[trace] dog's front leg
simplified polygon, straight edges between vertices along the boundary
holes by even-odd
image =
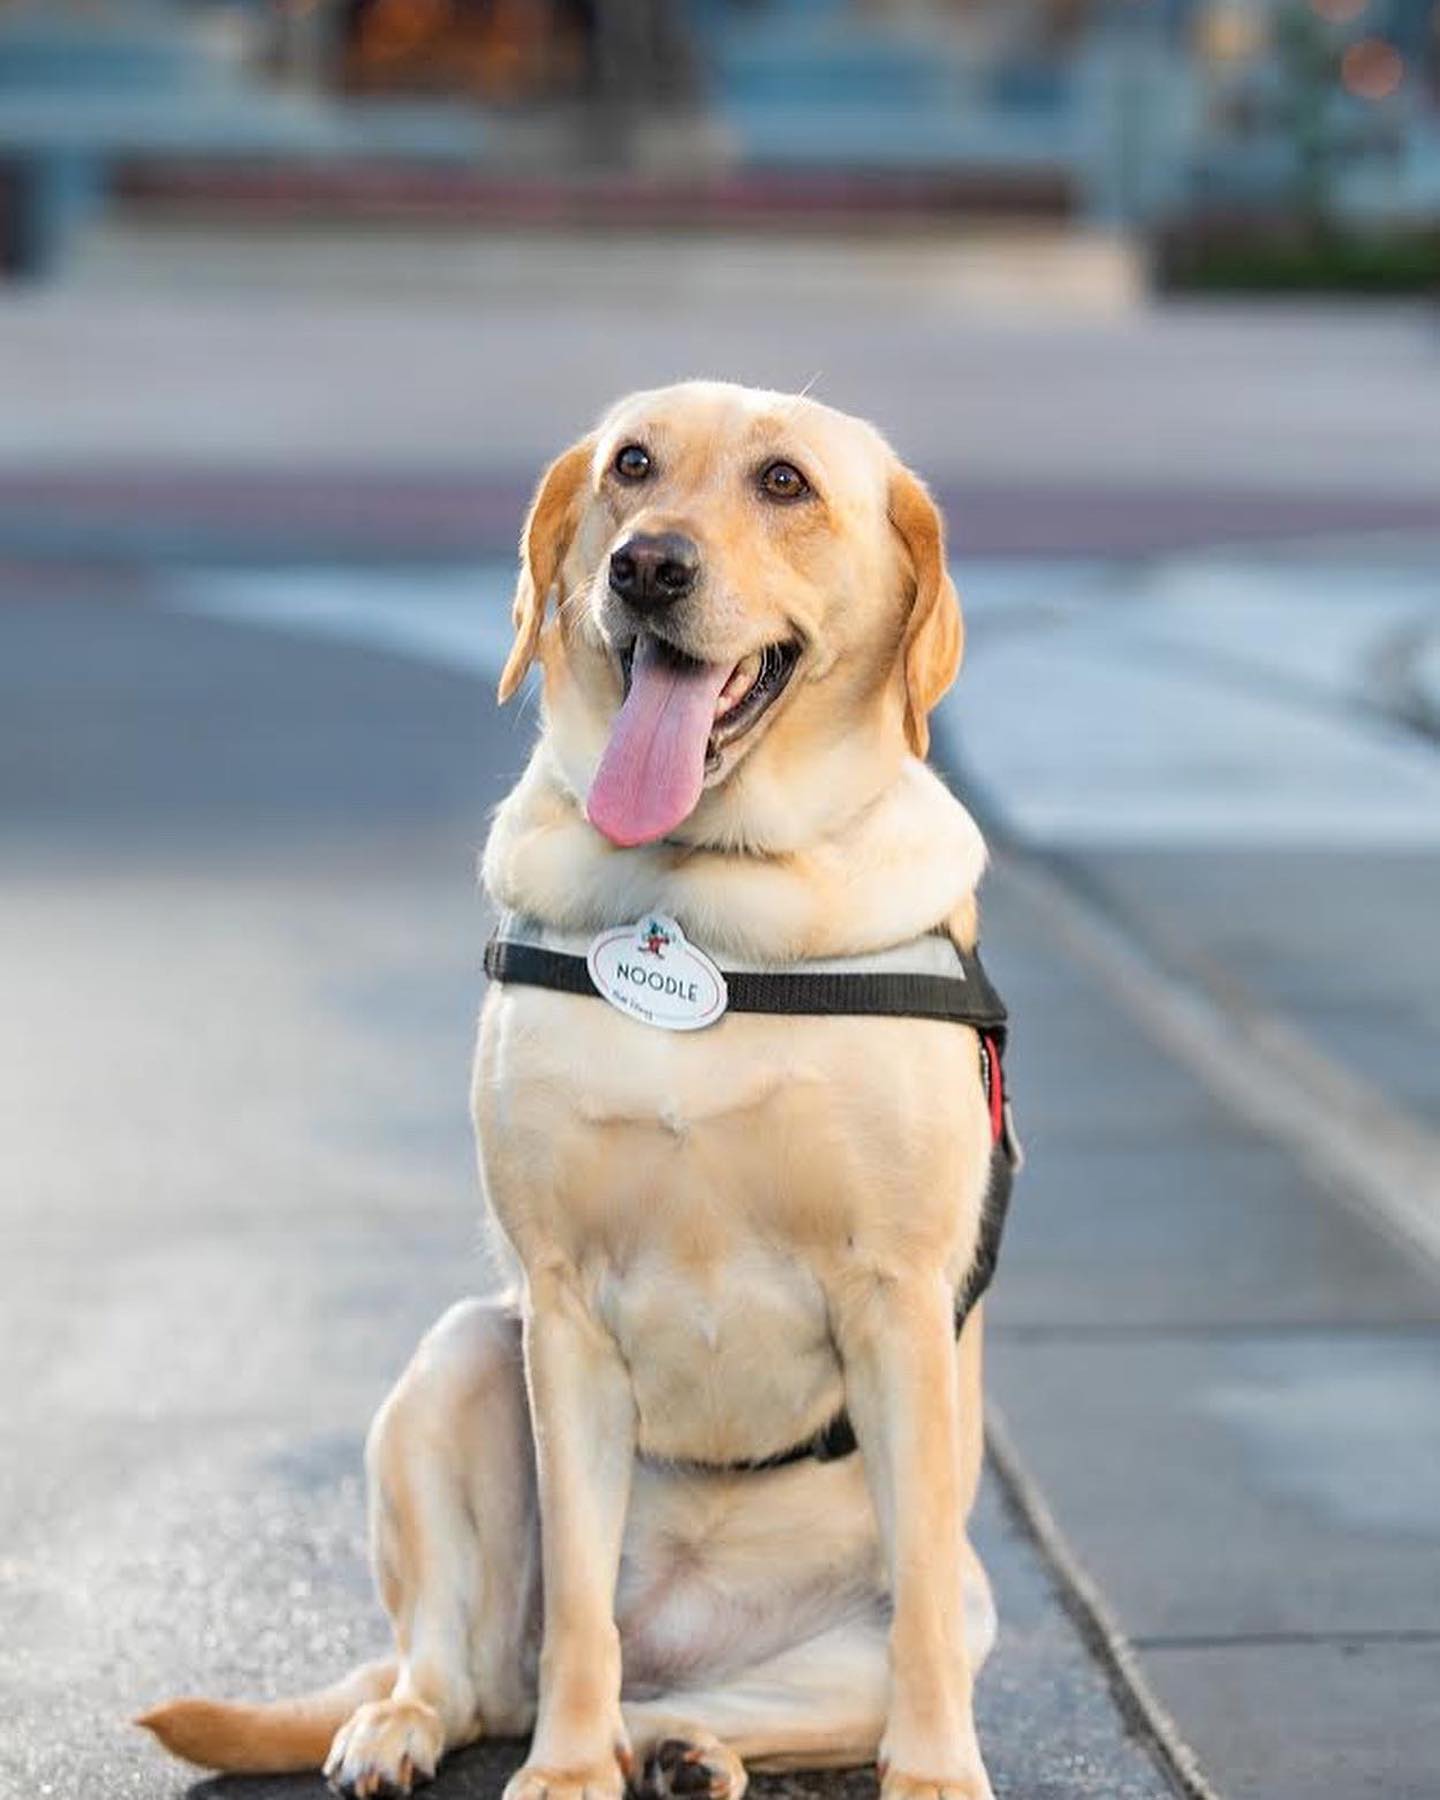
[[[507,1786],[505,1800],[612,1800],[621,1793],[629,1754],[620,1713],[621,1665],[614,1599],[634,1459],[635,1421],[630,1382],[616,1345],[587,1309],[570,1270],[546,1270],[530,1276],[524,1336],[526,1370],[535,1436],[544,1596],[544,1612],[537,1722],[529,1759]]]
[[[845,1373],[847,1400],[871,1488],[889,1571],[893,1608],[890,1647],[891,1691],[885,1732],[879,1752],[883,1800],[993,1800],[974,1728],[964,1602],[964,1486],[952,1295],[941,1273],[888,1269],[871,1271],[848,1284],[834,1314]]]

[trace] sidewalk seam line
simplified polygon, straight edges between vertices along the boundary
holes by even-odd
[[[992,1402],[986,1405],[985,1430],[987,1453],[1007,1499],[1054,1575],[1062,1604],[1101,1669],[1127,1727],[1146,1744],[1161,1773],[1184,1800],[1224,1800],[1220,1792],[1207,1779],[1174,1720],[1151,1687],[1132,1646],[1095,1583],[1070,1546],[1017,1449],[999,1408]]]
[[[1440,1643],[1440,1629],[1362,1629],[1352,1631],[1336,1630],[1184,1635],[1140,1635],[1128,1640],[1134,1651],[1163,1651],[1336,1647],[1350,1645],[1423,1646]]]
[[[1127,1321],[1105,1322],[1078,1320],[1049,1323],[1008,1319],[993,1322],[988,1330],[993,1338],[1041,1345],[1049,1343],[1124,1343],[1142,1341],[1185,1342],[1243,1338],[1283,1338],[1344,1335],[1371,1337],[1432,1337],[1440,1332],[1440,1317],[1371,1318],[1365,1316],[1341,1319],[1307,1318],[1288,1320],[1221,1319],[1214,1321]]]

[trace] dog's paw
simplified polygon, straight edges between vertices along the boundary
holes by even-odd
[[[883,1769],[880,1786],[880,1800],[994,1800],[993,1790],[983,1768],[978,1767],[967,1773],[958,1773],[952,1777],[924,1777],[910,1776],[890,1766]]]
[[[624,1776],[618,1758],[605,1763],[581,1768],[555,1768],[528,1763],[512,1776],[504,1791],[503,1800],[621,1800],[624,1793]]]
[[[323,1771],[333,1791],[347,1800],[386,1800],[411,1794],[413,1787],[432,1778],[444,1747],[442,1723],[437,1713],[422,1702],[388,1699],[361,1705],[336,1735]]]
[[[630,1784],[635,1800],[741,1800],[748,1785],[748,1775],[739,1757],[709,1734],[688,1739],[672,1737],[657,1741],[639,1762]]]

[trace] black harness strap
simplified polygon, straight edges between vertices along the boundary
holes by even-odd
[[[728,1013],[895,1016],[949,1020],[1003,1037],[1007,1012],[975,953],[956,950],[956,976],[881,971],[856,973],[773,971],[725,971]],[[484,971],[494,981],[546,987],[578,995],[599,997],[584,957],[497,936],[486,945]]]
[[[832,1016],[894,1016],[931,1019],[966,1024],[979,1034],[981,1072],[991,1124],[992,1148],[989,1179],[974,1260],[955,1302],[956,1337],[995,1275],[1014,1174],[1021,1161],[1004,1089],[1003,1058],[1007,1037],[1007,1011],[975,952],[956,949],[956,976],[887,971],[856,972],[726,971],[727,1012]],[[483,968],[492,981],[544,987],[580,996],[600,998],[584,957],[495,935],[486,946]],[[730,1464],[695,1464],[697,1468],[716,1472],[772,1470],[811,1458],[827,1462],[849,1455],[859,1447],[848,1414],[843,1410],[812,1438],[770,1457]]]

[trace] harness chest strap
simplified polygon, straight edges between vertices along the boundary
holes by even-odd
[[[873,955],[773,969],[722,963],[729,1012],[778,1015],[911,1017],[953,1022],[974,1028],[979,1038],[981,1077],[987,1101],[992,1141],[990,1173],[974,1260],[955,1302],[956,1336],[994,1277],[1014,1175],[1023,1160],[1004,1083],[1003,1060],[1007,1037],[1007,1012],[975,951],[963,951],[940,932]],[[575,939],[516,914],[506,914],[486,947],[483,968],[493,982],[544,987],[578,996],[602,998]],[[776,1468],[811,1457],[826,1461],[850,1454],[858,1447],[848,1414],[843,1411],[814,1437],[771,1457],[725,1467],[756,1470]]]

